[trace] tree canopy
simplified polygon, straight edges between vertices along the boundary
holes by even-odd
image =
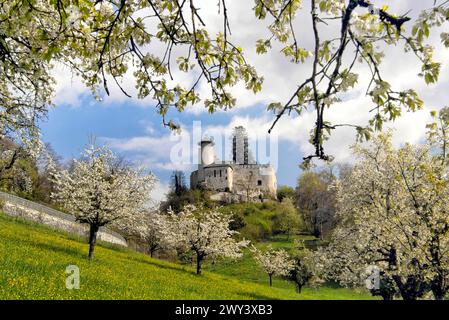
[[[241,48],[227,40],[229,29],[225,0],[218,2],[218,18],[223,19],[223,30],[217,34],[210,34],[202,19],[195,1],[127,0],[82,1],[60,0],[16,0],[0,2],[1,31],[0,36],[0,105],[2,109],[1,132],[18,131],[28,137],[37,137],[36,119],[45,115],[52,102],[55,80],[51,73],[54,64],[63,64],[82,79],[98,99],[102,90],[109,94],[110,80],[128,96],[120,81],[127,71],[132,71],[139,98],[151,97],[156,102],[155,106],[162,117],[164,125],[176,130],[178,125],[164,118],[171,107],[181,112],[188,104],[196,104],[200,98],[196,89],[203,78],[210,87],[210,94],[203,102],[211,113],[218,108],[230,108],[236,103],[226,88],[242,80],[247,88],[256,92],[261,89],[262,80],[245,60]],[[190,87],[182,87],[173,79],[172,68],[195,74],[197,78]],[[160,52],[151,49],[156,45],[166,48]]]
[[[257,51],[265,54],[271,47],[274,40],[285,45],[281,51],[295,64],[312,63],[312,73],[305,81],[298,83],[298,87],[287,102],[272,102],[267,109],[275,112],[276,118],[270,131],[281,117],[292,112],[300,114],[311,107],[316,111],[316,120],[315,127],[311,134],[311,142],[315,147],[315,153],[305,157],[307,162],[316,157],[325,160],[332,159],[324,151],[323,143],[335,128],[343,126],[350,126],[355,128],[360,139],[369,139],[373,130],[381,130],[384,121],[397,119],[403,110],[415,111],[423,106],[423,102],[414,89],[398,90],[393,88],[388,79],[383,78],[380,66],[385,57],[383,51],[386,46],[402,46],[406,52],[412,52],[422,63],[421,75],[427,84],[437,82],[441,64],[433,60],[433,44],[426,43],[432,27],[441,26],[449,15],[449,4],[445,1],[436,1],[429,3],[430,8],[421,12],[417,20],[410,22],[410,17],[389,12],[387,6],[376,8],[371,1],[357,0],[310,0],[311,30],[314,36],[313,47],[302,47],[298,39],[300,32],[293,22],[299,12],[304,9],[300,0],[290,1],[274,0],[270,1],[256,0],[255,14],[261,19],[270,19],[270,36],[257,42]],[[331,123],[326,120],[325,113],[331,106],[340,100],[343,94],[357,87],[359,76],[358,66],[366,63],[371,73],[369,82],[363,85],[367,95],[371,97],[373,105],[372,109],[374,116],[367,126],[349,123]],[[441,38],[444,44],[449,45],[447,33],[442,33]],[[339,34],[331,33],[332,29],[339,30]]]
[[[366,280],[368,270],[377,270],[377,286],[371,289],[373,293],[390,300],[397,292],[404,299],[413,300],[424,296],[430,290],[436,299],[443,299],[449,289],[449,263],[448,256],[449,240],[448,233],[449,227],[447,198],[449,190],[449,182],[447,178],[447,165],[431,152],[430,145],[418,146],[406,145],[398,149],[394,148],[391,142],[391,135],[385,134],[375,138],[373,144],[368,147],[357,146],[354,151],[361,159],[347,179],[337,185],[337,192],[339,224],[332,234],[332,240],[329,246],[320,250],[317,264],[328,277],[336,279],[345,284],[360,285]]]
[[[73,161],[71,169],[53,170],[55,189],[51,196],[73,214],[78,222],[88,224],[90,228],[89,249],[89,258],[93,258],[93,254],[96,241],[97,233],[101,227],[113,224],[119,227],[124,220],[128,229],[133,227],[137,224],[142,224],[140,212],[149,204],[152,190],[156,181],[155,176],[151,173],[146,173],[141,169],[136,169],[123,163],[106,147],[97,147],[92,144],[87,146],[81,158]]]
[[[167,227],[164,231],[165,238],[168,245],[174,248],[192,251],[196,256],[196,269],[198,275],[202,273],[202,261],[207,258],[220,258],[224,257],[233,258],[238,258],[242,256],[242,249],[248,246],[249,241],[245,240],[237,241],[232,237],[239,232],[230,229],[229,225],[231,221],[230,217],[212,209],[198,207],[189,204],[184,207],[182,211],[176,214],[171,211],[167,220]]]
[[[249,91],[257,92],[262,89],[263,79],[246,58],[240,46],[231,41],[230,13],[226,0],[217,1],[216,18],[223,22],[220,32],[212,31],[203,20],[200,0],[84,0],[14,0],[0,2],[0,135],[14,133],[27,140],[40,138],[36,121],[45,116],[53,101],[55,80],[52,70],[55,65],[64,64],[85,83],[99,100],[102,93],[110,94],[111,83],[129,96],[122,83],[125,73],[132,73],[138,98],[152,100],[165,126],[176,130],[180,126],[169,117],[169,110],[183,111],[188,105],[202,102],[210,113],[220,108],[227,110],[237,103],[228,89],[241,81]],[[354,126],[360,138],[368,139],[374,129],[381,130],[384,122],[399,117],[403,110],[413,111],[423,107],[423,102],[414,89],[395,89],[382,74],[380,66],[384,58],[383,49],[388,46],[395,46],[415,55],[422,64],[420,75],[427,84],[435,83],[439,78],[440,64],[433,59],[434,43],[428,43],[432,30],[439,30],[442,44],[449,47],[449,34],[438,29],[449,17],[449,3],[445,1],[429,1],[429,7],[412,19],[406,14],[391,12],[387,7],[377,8],[369,1],[361,0],[288,0],[256,0],[252,13],[259,19],[269,23],[268,38],[255,41],[255,50],[261,54],[267,53],[276,41],[282,45],[282,51],[293,64],[309,64],[313,72],[303,81],[298,78],[298,85],[288,101],[273,101],[267,108],[275,113],[274,126],[281,117],[292,112],[300,114],[309,109],[316,110],[315,128],[311,133],[311,142],[315,147],[315,152],[304,159],[331,159],[324,150],[323,144],[333,130],[341,126]],[[373,117],[369,124],[331,123],[326,119],[326,112],[348,91],[364,89],[373,102]],[[367,65],[371,71],[369,83],[358,86],[360,65]],[[192,76],[194,80],[188,86],[175,77],[174,68]],[[309,48],[299,40],[303,32],[313,32],[314,44]],[[304,21],[298,24],[295,19],[310,8],[311,23]],[[210,90],[202,97],[199,93],[203,83]]]

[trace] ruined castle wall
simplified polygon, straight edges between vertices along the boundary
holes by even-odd
[[[212,167],[208,167],[204,168],[205,184],[208,189],[219,191],[231,191],[232,188],[233,174],[232,168],[228,166],[214,166]]]
[[[234,167],[234,176],[233,191],[240,194],[245,194],[249,189],[250,195],[252,198],[261,194],[268,194],[274,197],[276,196],[276,177],[274,171],[271,166],[255,165],[238,165]]]
[[[262,167],[260,171],[260,175],[265,192],[266,192],[271,195],[271,196],[276,197],[277,193],[277,182],[275,172],[273,168],[274,167],[268,166],[266,167]]]

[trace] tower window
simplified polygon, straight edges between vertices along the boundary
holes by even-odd
[[[258,186],[262,186],[262,180],[258,180],[257,183]]]
[[[216,177],[216,170],[214,170],[214,177]]]

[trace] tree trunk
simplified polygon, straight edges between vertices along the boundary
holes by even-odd
[[[96,243],[98,230],[99,230],[99,226],[95,225],[90,225],[89,236],[89,255],[88,253],[89,260],[92,260],[94,255],[94,251]]]
[[[270,287],[272,287],[272,276],[273,275],[269,274],[269,279]]]
[[[437,276],[431,283],[431,290],[434,296],[435,300],[444,300],[447,290],[445,290],[444,281],[443,277],[439,276]]]
[[[382,297],[384,301],[390,301],[394,300],[394,294],[384,293],[380,295],[382,296],[380,297]]]
[[[408,276],[405,282],[402,281],[400,276],[396,275],[392,277],[396,284],[400,292],[402,299],[408,301],[412,301],[416,300],[420,297],[425,293],[425,284],[422,280],[417,278],[417,276]]]
[[[150,257],[153,257],[155,252],[156,252],[157,248],[157,246],[151,245],[150,247],[149,245],[148,252],[150,255]]]
[[[196,265],[196,272],[199,276],[200,275],[202,270],[201,271],[202,264],[201,266],[202,260],[203,258],[201,254],[197,254]]]
[[[417,299],[415,295],[406,293],[401,293],[401,295],[404,301],[416,301]]]
[[[442,294],[441,291],[439,292],[432,291],[435,298],[435,300],[444,300],[445,296],[445,294]]]

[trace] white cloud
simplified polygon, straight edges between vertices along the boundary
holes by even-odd
[[[182,171],[184,172],[193,170],[193,164],[183,163],[163,162],[155,163],[151,163],[150,161],[149,165],[153,166],[156,169],[160,169],[168,171]]]
[[[133,137],[129,139],[102,138],[108,144],[113,148],[122,151],[133,151],[140,152],[145,151],[149,152],[156,151],[163,154],[169,151],[172,144],[171,135],[165,135],[167,136],[157,137],[145,136]]]
[[[261,38],[266,38],[270,35],[267,27],[268,21],[259,20],[254,16],[253,1],[229,1],[228,6],[228,13],[232,33],[228,38],[243,48],[247,61],[255,66],[258,71],[265,79],[263,91],[256,95],[245,89],[244,85],[240,83],[230,90],[237,99],[237,106],[229,112],[238,113],[242,108],[277,101],[285,102],[294,91],[298,84],[309,76],[311,62],[310,58],[305,65],[293,65],[280,53],[281,45],[273,42],[273,49],[264,55],[260,55],[255,52],[255,41]],[[394,46],[385,49],[387,57],[382,67],[385,79],[393,80],[393,84],[402,88],[413,86],[420,80],[416,76],[420,67],[418,60],[411,53],[405,54],[402,46]],[[73,82],[69,81],[70,73],[65,70],[58,70],[57,75],[58,83],[57,102],[64,102],[75,105],[79,104],[79,96],[89,92],[80,82],[80,79],[75,77]],[[307,2],[295,21],[295,27],[300,45],[310,50],[313,43],[309,10]],[[213,33],[221,31],[223,24],[222,18],[217,18],[217,2],[208,0],[201,0],[196,3],[208,29]],[[433,1],[429,0],[420,2],[409,0],[399,1],[387,0],[382,3],[389,5],[391,11],[399,14],[404,13],[412,9],[411,16],[419,13],[420,9],[431,6]],[[136,98],[135,82],[133,76],[133,67],[122,79],[121,84],[127,92],[134,97],[130,100],[135,104],[143,106],[153,106],[154,102],[149,98],[142,100]],[[187,74],[176,69],[174,59],[183,52],[175,49],[173,59],[173,72],[175,81],[168,81],[172,84],[179,82],[186,85],[192,84],[198,74]],[[129,100],[119,89],[111,79],[109,80],[110,97],[104,97],[104,104],[121,103]],[[323,34],[323,39],[339,30],[337,22],[329,22],[329,26],[321,26],[320,30]],[[444,61],[446,67],[448,62],[449,51],[440,46],[436,53],[436,58]],[[155,40],[147,50],[158,54],[163,52],[165,47]],[[193,107],[188,107],[185,111],[197,114],[208,112],[200,103]],[[210,89],[206,82],[202,82],[200,86],[201,96],[206,97],[210,95]],[[368,70],[365,66],[360,71],[366,80]],[[434,31],[432,42],[439,42],[438,33]],[[405,26],[410,28],[411,23]],[[148,27],[152,26],[150,21]]]
[[[315,113],[312,111],[301,114],[301,116],[283,117],[277,124],[272,133],[279,142],[286,141],[295,145],[298,147],[298,153],[305,155],[314,154],[314,147],[309,143],[310,134],[315,120]],[[412,143],[420,143],[425,136],[426,129],[425,125],[431,121],[429,109],[428,108],[415,112],[406,112],[394,122],[386,123],[385,128],[394,128],[393,137],[393,142],[397,147],[407,142]],[[353,99],[339,103],[332,107],[333,112],[328,112],[328,120],[335,124],[342,124],[347,123],[365,126],[372,115],[369,111],[371,106],[370,99],[362,95]],[[236,116],[225,126],[211,126],[207,127],[207,132],[214,136],[220,136],[223,132],[227,133],[232,131],[235,126],[242,125],[246,127],[252,139],[261,138],[268,135],[268,129],[273,122],[274,118],[266,114],[255,118]],[[342,162],[352,161],[350,146],[356,142],[356,133],[354,128],[348,127],[340,127],[333,131],[329,140],[325,142],[325,152],[335,157],[335,161]]]
[[[72,106],[76,107],[80,106],[82,96],[90,93],[81,81],[80,77],[73,74],[69,68],[61,64],[57,64],[52,71],[52,74],[56,80],[55,93],[54,103],[57,105],[64,104],[68,104]]]
[[[228,10],[232,32],[230,40],[242,46],[248,62],[254,65],[258,71],[265,79],[263,91],[257,95],[253,95],[240,84],[233,88],[232,92],[237,99],[237,107],[228,112],[235,114],[228,125],[207,127],[209,134],[220,136],[225,132],[229,135],[235,125],[242,125],[248,128],[250,135],[259,137],[265,135],[274,118],[266,112],[257,117],[243,117],[238,114],[243,108],[276,101],[285,102],[295,89],[310,73],[310,60],[304,65],[295,65],[288,62],[280,52],[280,45],[274,44],[273,50],[264,55],[257,55],[254,46],[257,39],[267,37],[269,33],[266,28],[266,22],[261,22],[254,17],[252,1],[229,1]],[[387,125],[396,127],[394,138],[396,144],[421,141],[425,134],[425,125],[429,120],[429,109],[438,109],[447,104],[447,83],[449,79],[449,50],[438,44],[434,57],[442,62],[441,78],[438,85],[426,86],[423,80],[416,75],[420,72],[420,63],[412,53],[404,53],[403,46],[392,46],[385,49],[385,58],[381,68],[384,78],[392,83],[393,88],[401,89],[415,88],[426,103],[426,109],[415,113],[404,112],[403,116],[394,123]],[[327,119],[334,124],[347,123],[365,125],[371,116],[369,110],[372,105],[369,98],[365,97],[365,90],[370,77],[367,66],[359,66],[360,77],[357,89],[347,95],[346,100],[331,107],[326,113]],[[138,153],[142,161],[154,161],[159,168],[171,169],[177,166],[182,167],[183,163],[175,165],[168,159],[175,142],[170,139],[170,135],[154,138],[154,129],[148,128],[149,136],[120,140],[110,140],[113,146],[119,150]],[[273,134],[277,134],[279,138],[297,145],[301,152],[308,154],[313,153],[313,148],[309,143],[309,134],[315,121],[314,113],[310,111],[297,116],[283,118],[277,125]],[[78,104],[81,95],[87,91],[76,77],[72,80],[66,69],[57,72],[58,86],[56,101]],[[339,128],[325,144],[326,151],[341,161],[350,159],[348,148],[355,140],[354,130],[350,128]],[[312,43],[311,23],[307,3],[295,23],[300,45],[309,48]],[[419,1],[406,0],[400,1],[387,0],[382,3],[389,5],[391,12],[401,14],[413,9],[411,15],[416,16],[422,8],[429,7],[433,4],[433,0]],[[208,28],[218,31],[222,26],[222,21],[216,17],[216,1],[202,0],[198,4]],[[110,80],[111,96],[105,99],[106,105],[128,100]],[[135,96],[134,83],[131,70],[122,81],[126,89]],[[175,78],[183,83],[192,83],[194,76],[174,70]],[[207,116],[205,108],[200,104],[186,111]],[[339,30],[332,24],[320,28],[324,35],[328,35]],[[140,100],[133,98],[132,102],[145,106],[153,105],[150,99]],[[203,95],[208,95],[208,86],[203,83],[200,90]],[[434,32],[431,40],[434,44],[439,42],[438,32]],[[411,28],[410,22],[405,28]],[[155,50],[162,50],[157,45]]]
[[[158,169],[167,171],[180,170],[192,170],[193,152],[196,152],[196,146],[192,147],[192,136],[185,127],[180,135],[172,132],[162,135],[154,135],[154,129],[150,126],[145,131],[148,135],[120,139],[116,138],[104,137],[99,138],[113,149],[120,153],[125,153],[137,163],[152,170]]]
[[[153,200],[157,203],[166,199],[166,195],[169,191],[169,185],[160,181],[158,181],[155,186],[151,194]]]

